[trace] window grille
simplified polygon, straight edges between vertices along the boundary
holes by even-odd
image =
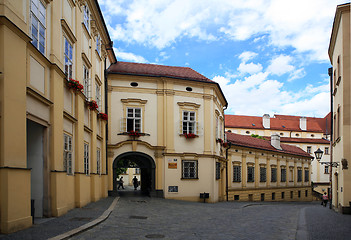
[[[281,182],[286,182],[286,169],[284,168],[285,169],[281,169]]]
[[[216,178],[217,180],[221,178],[220,174],[220,170],[221,166],[220,162],[216,162]]]
[[[248,166],[247,169],[247,182],[254,182],[254,167],[250,166]]]
[[[234,166],[233,169],[233,182],[241,182],[241,166]]]
[[[84,173],[87,175],[89,175],[89,144],[85,143],[84,144]]]
[[[31,30],[32,44],[43,54],[45,54],[45,42],[46,22],[46,10],[44,4],[39,0],[31,0]]]
[[[271,168],[271,182],[276,182],[277,180],[277,168]]]
[[[68,79],[72,78],[73,77],[72,73],[73,65],[73,48],[72,44],[68,41],[66,37],[64,39],[65,43],[64,56],[65,73]]]
[[[97,149],[97,174],[99,174],[100,176],[101,172],[101,160],[100,162],[101,156],[100,149]]]
[[[197,173],[198,170],[197,167],[198,162],[193,160],[183,160],[182,163],[182,178],[187,179],[194,179],[198,178]]]
[[[264,167],[260,167],[260,182],[266,182],[266,168]]]
[[[64,159],[63,163],[64,167],[64,171],[68,172],[66,173],[69,174],[73,174],[72,165],[72,138],[70,135],[64,134]]]
[[[309,170],[305,170],[305,177],[304,181],[307,182],[309,181]]]
[[[297,179],[298,182],[301,182],[302,180],[302,170],[300,169],[298,169],[297,174],[298,174]]]

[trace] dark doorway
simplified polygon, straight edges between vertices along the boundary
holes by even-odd
[[[113,192],[117,194],[117,168],[140,168],[140,189],[141,193],[147,195],[152,196],[155,191],[155,168],[156,168],[154,160],[149,155],[139,152],[128,152],[120,155],[114,160],[113,165]]]

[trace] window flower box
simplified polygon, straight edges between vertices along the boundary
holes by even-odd
[[[95,100],[92,100],[88,102],[88,106],[90,110],[97,110],[98,109],[98,105]]]
[[[190,139],[198,137],[199,136],[193,133],[185,133],[184,135],[186,139]]]
[[[134,137],[140,137],[141,135],[139,132],[135,131],[132,131],[128,132],[128,135]]]
[[[108,120],[108,115],[104,113],[99,113],[98,116],[100,118],[103,120],[107,120],[106,121]]]
[[[68,88],[72,89],[76,91],[82,91],[83,87],[83,85],[79,83],[80,82],[71,78],[70,77],[67,81],[67,84]]]

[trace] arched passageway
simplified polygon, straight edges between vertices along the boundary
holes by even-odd
[[[113,192],[117,193],[117,168],[140,168],[141,172],[140,171],[141,178],[140,182],[141,184],[140,189],[143,194],[150,195],[155,191],[155,170],[156,166],[154,160],[148,155],[144,153],[140,152],[126,152],[116,157],[113,163]]]

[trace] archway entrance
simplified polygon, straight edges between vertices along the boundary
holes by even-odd
[[[113,165],[113,191],[117,193],[117,168],[140,168],[140,189],[143,194],[150,195],[154,193],[155,189],[155,170],[156,166],[154,160],[148,155],[141,152],[127,152],[120,155],[114,160]]]

